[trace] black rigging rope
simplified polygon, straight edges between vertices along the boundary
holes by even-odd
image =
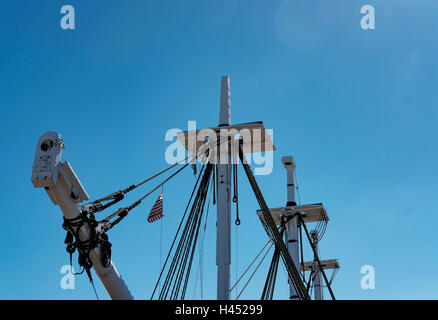
[[[272,300],[273,298],[275,287],[278,270],[280,255],[280,250],[276,247],[273,254],[267,277],[262,294],[261,300]],[[284,232],[284,228],[283,227],[280,232],[280,234],[282,237]]]
[[[313,280],[313,276],[312,278],[314,271],[312,268],[311,270],[307,284],[307,291],[309,292],[312,280]]]
[[[201,301],[203,298],[203,273],[204,251],[204,243],[206,232],[209,213],[210,204],[212,191],[213,191],[213,188],[210,188],[210,192],[209,197],[207,201],[207,208],[206,215],[204,219],[204,223],[202,232],[201,245],[200,243],[201,246],[199,250],[199,257],[198,268],[196,276],[196,279],[194,287],[193,298],[194,299],[196,292],[198,278],[198,274],[200,278],[200,289]],[[214,184],[213,176],[214,172],[214,170],[213,169],[212,178],[212,184]]]
[[[162,182],[157,186],[150,191],[128,207],[119,208],[118,210],[101,221],[100,220],[101,226],[101,230],[105,232],[109,231],[111,229],[116,225],[122,221],[129,213],[133,209],[139,205],[140,205],[143,200],[155,191],[161,187],[172,178],[177,174],[187,167],[189,163],[187,163]],[[111,222],[110,220],[117,216],[118,216],[115,220]]]
[[[147,182],[157,177],[173,168],[192,157],[190,154],[189,156],[182,160],[177,162],[174,164],[163,170],[144,180],[137,184],[129,186],[129,187],[122,190],[117,191],[106,196],[102,198],[98,199],[91,203],[86,205],[89,207],[88,212],[93,213],[100,212],[124,199],[124,196],[128,193],[141,186]],[[112,200],[106,204],[102,204],[102,202],[110,201],[108,200]]]
[[[186,292],[194,255],[196,248],[198,237],[203,215],[204,207],[206,200],[212,172],[213,168],[213,164],[206,164],[195,199],[193,201],[192,207],[188,216],[177,247],[170,265],[162,288],[159,294],[159,299],[184,299]],[[162,269],[159,279],[160,279],[165,269],[165,265]],[[168,255],[168,258],[173,250],[173,243]],[[185,213],[181,221],[179,229],[184,221]],[[155,291],[154,291],[151,298],[153,298]]]
[[[185,165],[173,173],[167,178],[155,187],[150,191],[128,207],[121,208],[101,221],[103,224],[102,228],[107,231],[127,216],[130,211],[136,207],[146,198],[155,191],[161,187],[190,164],[188,161]],[[215,147],[219,146],[226,138],[225,136],[217,141],[213,141],[206,145],[205,148],[200,147],[196,155],[197,158],[203,151],[207,158],[210,153],[210,150],[213,146],[214,143],[216,143]],[[152,178],[150,178],[143,181],[134,187],[139,186],[146,182]],[[111,219],[117,216],[119,217],[113,222],[110,222],[110,219]],[[154,177],[168,170],[168,168],[159,173],[153,176]],[[185,160],[183,160],[178,163],[180,163]],[[170,167],[174,167],[176,165]]]
[[[339,268],[335,268],[332,273],[331,277],[329,281],[330,285],[331,285],[339,270]]]
[[[170,249],[163,266],[160,273],[156,286],[154,288],[153,292],[151,296],[151,299],[153,299],[155,293],[164,271],[174,246],[180,230],[184,221],[186,215],[191,202],[196,190],[201,177],[205,167],[205,163],[200,170],[200,171],[194,187],[191,194],[189,201],[185,209],[184,213],[182,217],[176,233],[171,245]]]
[[[318,219],[316,229],[315,227],[316,235],[315,244],[319,242],[323,237],[325,233],[327,226],[328,223],[324,216],[323,209],[321,208],[319,217]]]
[[[293,261],[278,230],[268,207],[261,192],[250,168],[245,159],[243,154],[242,145],[239,145],[239,156],[251,186],[262,211],[265,223],[262,222],[269,237],[273,240],[275,247],[279,249],[281,257],[286,267],[288,274],[297,294],[300,299],[310,300],[310,298],[302,280],[299,272],[295,266]]]
[[[324,269],[318,256],[315,243],[313,242],[311,237],[308,231],[305,223],[301,215],[299,215],[299,218],[304,229],[309,242],[314,254],[314,260],[316,260],[318,267],[319,272],[321,272],[326,283],[328,289],[331,296],[332,300],[336,300],[330,284],[325,273]]]
[[[203,214],[204,208],[205,203],[208,192],[209,180],[211,176],[211,172],[213,165],[209,164],[206,169],[204,174],[203,181],[201,181],[201,190],[199,190],[199,198],[198,205],[195,210],[195,218],[192,227],[189,240],[190,241],[187,245],[186,254],[184,258],[184,265],[180,265],[180,279],[183,278],[185,266],[187,262],[188,255],[190,254],[190,258],[185,275],[185,280],[181,295],[181,299],[184,299],[186,291],[192,265],[194,255],[196,247]],[[177,290],[174,295],[174,299],[178,299],[178,293],[181,283],[181,279],[178,284]]]
[[[301,220],[298,220],[299,228],[299,237],[300,249],[301,263],[300,263],[302,271],[302,276],[304,280],[305,278],[304,261],[304,257],[303,242],[302,231],[302,227],[300,221]]]
[[[128,193],[141,186],[153,179],[159,176],[175,167],[180,164],[186,161],[187,163],[184,168],[192,161],[197,159],[203,153],[208,152],[215,142],[217,147],[225,138],[224,137],[216,141],[207,142],[199,147],[196,154],[191,155],[190,153],[188,156],[172,165],[164,169],[150,177],[136,184],[132,185],[127,188],[115,192],[97,200],[96,200],[83,206],[87,209],[88,213],[93,214],[102,211],[124,199],[124,196]],[[107,201],[111,201],[103,205],[102,203]],[[119,214],[122,212],[117,212],[114,216]],[[190,161],[187,161],[189,158],[193,158]],[[163,185],[159,184],[157,188]],[[178,170],[179,173],[181,170]]]
[[[245,275],[249,270],[253,264],[257,261],[258,257],[262,254],[271,242],[271,240],[268,240],[264,246],[259,252],[257,255],[249,265],[243,273],[231,288],[229,291],[232,292],[234,289]]]
[[[271,246],[269,246],[268,250],[262,258],[258,265],[257,265],[255,269],[248,280],[247,281],[243,287],[240,293],[237,295],[236,300],[238,300],[248,285],[259,268],[260,266],[263,262],[273,245],[273,243],[271,243]]]
[[[213,170],[213,178],[212,182],[213,188],[213,205],[217,204],[216,203],[216,191],[217,175],[218,175],[217,172],[217,166],[215,166],[215,168]]]

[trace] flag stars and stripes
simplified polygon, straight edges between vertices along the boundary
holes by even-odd
[[[161,193],[151,210],[147,219],[149,223],[151,223],[160,219],[163,217],[163,193]]]

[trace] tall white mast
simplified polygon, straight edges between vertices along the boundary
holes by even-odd
[[[300,270],[299,257],[298,232],[298,217],[294,217],[287,222],[285,226],[285,239],[288,250],[294,263],[297,270]],[[284,166],[287,171],[287,202],[286,206],[296,206],[295,197],[295,168],[296,168],[293,156],[286,156],[282,158],[282,162]],[[290,294],[289,298],[292,300],[298,300],[299,297],[291,280],[292,279],[288,279],[290,290]]]
[[[217,272],[217,300],[230,300],[230,274],[231,252],[231,157],[230,148],[227,143],[221,143],[221,150],[227,149],[227,154],[223,157],[219,157],[220,160],[224,159],[227,163],[217,164],[217,236],[216,263],[218,268]],[[221,80],[220,111],[219,118],[219,126],[227,126],[231,125],[230,99],[230,80],[228,76],[224,76]]]
[[[216,155],[216,160],[217,174],[216,178],[217,202],[217,233],[216,254],[217,276],[217,300],[230,300],[230,275],[231,253],[231,176],[232,161],[232,154],[237,154],[236,145],[230,146],[235,143],[236,135],[243,133],[243,140],[242,151],[244,154],[249,153],[271,151],[276,150],[271,138],[265,129],[262,122],[257,122],[231,125],[230,98],[230,80],[228,76],[223,76],[221,80],[220,108],[219,117],[219,127],[207,128],[213,135],[217,135],[220,147],[219,151]],[[205,141],[204,135],[192,130],[178,134],[178,140],[192,156],[198,157],[196,148],[194,146],[202,145]],[[226,140],[227,136],[229,139],[227,144]]]

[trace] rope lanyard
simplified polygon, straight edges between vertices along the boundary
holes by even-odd
[[[234,193],[232,201],[236,204],[236,218],[235,223],[238,227],[241,223],[239,216],[239,212],[238,191],[238,180],[237,165],[238,159],[237,152],[238,152],[234,141],[231,144],[232,151],[231,149],[232,158],[233,184]]]

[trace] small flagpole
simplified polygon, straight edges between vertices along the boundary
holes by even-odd
[[[163,224],[164,214],[163,216],[160,220],[160,267],[159,269],[161,273],[162,263],[162,238],[163,228]],[[163,192],[164,190],[163,185],[160,187],[162,187],[161,193],[163,196]],[[159,286],[160,292],[161,290],[161,282],[160,280]],[[164,205],[164,200],[163,203]],[[163,210],[164,212],[164,207]]]

